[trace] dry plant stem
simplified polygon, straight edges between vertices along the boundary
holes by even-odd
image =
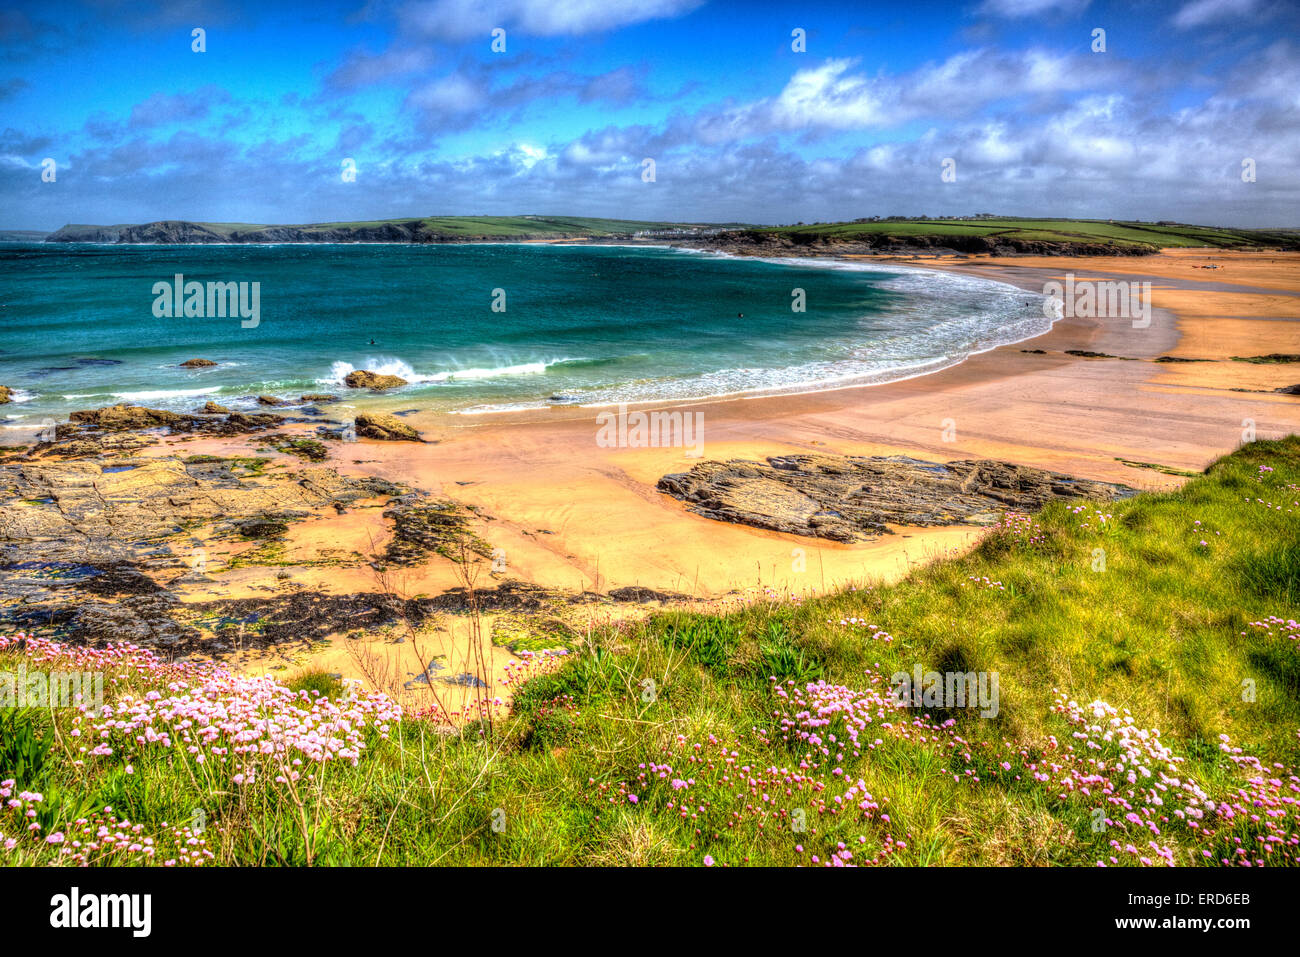
[[[396,582],[392,573],[376,550],[373,536],[369,536],[371,561],[377,588],[397,610],[404,635],[411,643],[431,697],[438,712],[444,721],[451,722],[450,714],[433,683],[430,671],[432,660],[424,655],[417,630],[411,622],[408,611],[408,597],[405,593],[406,589]],[[408,697],[400,686],[400,677],[394,674],[390,677],[385,663],[382,673],[385,680],[383,684],[375,683],[370,673],[379,669],[363,670],[375,690],[384,690],[398,701]],[[353,655],[353,648],[349,645],[349,654],[359,663],[360,653],[365,649],[356,649],[357,653]]]
[[[475,702],[481,727],[485,723],[487,735],[491,735],[494,723],[491,705],[493,698],[494,675],[492,664],[484,655],[482,618],[476,585],[479,570],[477,560],[472,560],[467,544],[462,541],[459,545],[459,561],[456,573],[466,592],[470,612],[469,645],[467,652],[467,661],[472,663],[471,676]]]

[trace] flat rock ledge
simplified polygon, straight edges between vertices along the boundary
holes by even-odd
[[[209,612],[220,614],[222,601],[188,608],[181,600],[184,583],[205,580],[206,545],[222,540],[279,539],[293,523],[373,500],[398,501],[412,490],[378,478],[350,478],[324,467],[264,472],[258,459],[196,456],[185,459],[171,457],[0,463],[0,625],[92,644],[123,641],[173,650],[229,651],[226,640],[206,641],[195,622]],[[293,627],[283,634],[315,634],[336,627],[353,608],[346,599],[319,595],[295,596]],[[319,622],[302,618],[319,613]]]
[[[1127,486],[1073,478],[1064,474],[993,460],[964,460],[938,464],[903,456],[870,457],[809,454],[770,457],[764,462],[741,460],[701,462],[688,472],[666,475],[657,482],[658,489],[689,504],[694,513],[720,521],[847,543],[865,540],[890,531],[889,525],[933,526],[965,524],[990,525],[1006,510],[1031,511],[1057,499],[1113,500],[1136,493]]]
[[[70,413],[69,422],[56,425],[50,435],[45,435],[27,454],[17,457],[27,460],[50,457],[67,459],[130,454],[157,442],[161,434],[185,434],[229,436],[263,432],[285,423],[307,423],[307,418],[292,418],[273,413],[245,414],[208,402],[199,413],[182,413],[123,404]],[[0,462],[13,461],[15,455],[0,456]]]

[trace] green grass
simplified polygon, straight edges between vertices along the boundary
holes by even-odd
[[[66,713],[28,713],[26,730],[4,734],[0,778],[21,773],[19,785],[46,793],[48,826],[108,801],[153,832],[202,810],[216,859],[230,864],[699,864],[707,854],[719,864],[796,864],[846,843],[857,855],[895,864],[1090,865],[1112,853],[1110,839],[1144,845],[1148,835],[1119,823],[1094,831],[1093,812],[1101,800],[1035,781],[1027,766],[1072,743],[1072,728],[1053,707],[1059,692],[1081,703],[1100,699],[1131,712],[1137,727],[1159,729],[1162,742],[1186,760],[1177,773],[1228,800],[1249,776],[1219,751],[1219,735],[1265,762],[1300,765],[1300,647],[1281,632],[1251,626],[1268,617],[1300,619],[1300,436],[1246,445],[1176,491],[1093,505],[1053,504],[1025,522],[992,530],[970,554],[929,564],[895,585],[868,584],[811,600],[765,600],[722,615],[666,610],[642,622],[608,626],[582,642],[561,667],[522,686],[511,715],[452,734],[407,716],[384,741],[372,732],[357,767],[337,762],[295,797],[267,777],[250,789],[194,774],[176,754],[138,746],[73,766]],[[845,714],[828,711],[836,744],[827,754],[782,736],[772,677],[795,689],[820,680],[865,692],[875,681],[920,664],[924,670],[997,672],[1000,700],[996,718],[961,708],[936,709],[925,727],[866,725],[860,757],[848,752]],[[1173,821],[1160,834],[1180,863],[1202,863],[1196,833]],[[337,694],[322,672],[295,678],[290,686]],[[1258,827],[1242,816],[1223,830],[1252,846]],[[48,862],[51,852],[23,846],[18,863]],[[804,775],[825,791],[781,784],[787,771]],[[64,733],[43,755],[52,719]],[[833,802],[852,782],[857,790],[843,806]],[[15,663],[15,654],[0,650],[0,672]]]
[[[995,217],[988,219],[940,219],[804,224],[795,226],[753,228],[748,232],[788,237],[796,241],[897,239],[900,243],[921,238],[933,240],[951,239],[956,241],[985,238],[1000,242],[1009,241],[1060,243],[1097,243],[1115,246],[1118,250],[1154,252],[1162,248],[1205,247],[1228,249],[1268,247],[1297,248],[1299,237],[1294,230],[1243,229],[1103,220],[1069,220]]]
[[[309,695],[337,699],[344,690],[342,679],[323,668],[315,667],[307,669],[285,682],[291,690],[301,692],[306,691]]]

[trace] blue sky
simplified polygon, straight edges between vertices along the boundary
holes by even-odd
[[[1300,10],[1291,0],[1206,0],[1112,3],[1084,0],[974,0],[968,3],[750,3],[721,0],[317,0],[311,3],[184,0],[175,3],[90,1],[81,3],[10,3],[0,16],[0,227],[53,229],[68,222],[109,223],[172,219],[291,223],[421,215],[546,213],[696,221],[805,222],[883,215],[998,213],[1179,220],[1234,225],[1300,225]],[[192,29],[206,30],[206,53],[192,51]],[[505,30],[505,53],[490,49],[495,28]],[[54,183],[40,177],[47,157],[57,164]],[[357,164],[355,182],[339,175],[348,157]],[[794,29],[806,32],[806,51],[792,50]],[[1241,180],[1244,159],[1254,160],[1255,182]],[[655,182],[641,178],[645,158],[655,160]],[[945,159],[954,160],[955,182],[941,178]],[[1105,52],[1092,50],[1097,28],[1105,31]]]

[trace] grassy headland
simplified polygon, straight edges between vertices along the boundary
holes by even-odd
[[[46,237],[46,242],[171,243],[395,242],[429,243],[475,241],[504,241],[628,238],[640,234],[666,234],[687,233],[703,228],[715,228],[697,224],[568,217],[523,215],[519,216],[441,216],[365,221],[286,225],[193,222],[180,220],[106,226],[69,224]]]
[[[1205,247],[1223,249],[1277,248],[1292,249],[1300,248],[1300,231],[1289,229],[1247,229],[1199,226],[1168,222],[1153,223],[1106,220],[1048,219],[1001,217],[913,219],[892,217],[850,222],[803,224],[779,227],[755,227],[726,234],[735,240],[757,243],[787,243],[797,246],[857,244],[869,247],[937,247],[966,252],[1041,252],[1066,251],[1077,254],[1148,254],[1164,248]]]
[[[1300,248],[1300,231],[1292,229],[1251,229],[1105,220],[1031,219],[1012,217],[941,218],[890,218],[783,226],[638,221],[577,217],[523,215],[519,216],[438,216],[366,221],[287,225],[194,222],[179,220],[107,226],[68,224],[45,238],[50,242],[166,243],[398,242],[431,243],[435,242],[632,239],[676,239],[718,248],[782,245],[797,248],[813,246],[862,247],[859,251],[939,248],[967,252],[1061,253],[1105,255],[1154,253],[1163,248],[1203,247],[1223,249]]]
[[[1300,436],[1246,445],[1173,493],[1149,493],[1106,505],[1055,504],[1032,516],[1008,514],[970,554],[929,564],[895,585],[871,584],[805,599],[776,595],[723,612],[673,611],[596,631],[522,669],[509,711],[484,698],[471,724],[397,712],[383,695],[309,671],[284,685],[197,666],[168,664],[141,650],[92,650],[0,638],[0,670],[103,670],[110,716],[35,708],[0,712],[0,860],[13,864],[104,862],[559,864],[1296,864],[1300,833]],[[889,694],[892,675],[922,671],[998,675],[996,716],[961,706],[903,707]]]

